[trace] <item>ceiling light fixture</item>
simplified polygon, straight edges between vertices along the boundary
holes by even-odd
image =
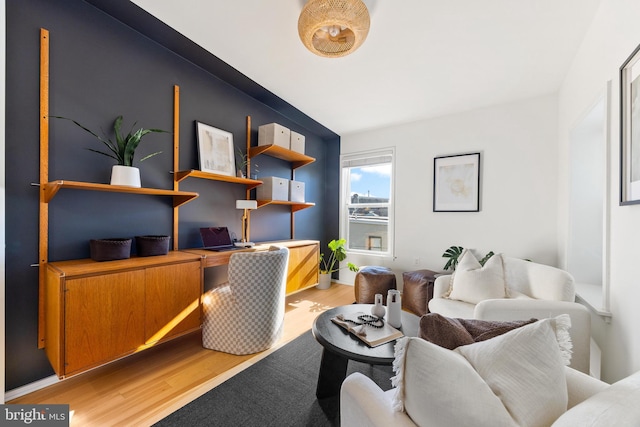
[[[309,0],[301,12],[298,23],[299,36],[304,45],[314,54],[325,57],[341,57],[349,54],[356,50],[366,39],[370,25],[369,13],[365,4],[360,0]]]

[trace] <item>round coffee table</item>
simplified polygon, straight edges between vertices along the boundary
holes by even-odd
[[[375,347],[370,347],[345,329],[330,320],[339,314],[352,314],[360,312],[370,314],[372,304],[353,304],[338,307],[325,311],[315,319],[312,328],[312,332],[315,338],[323,347],[323,351],[316,392],[317,398],[324,398],[338,395],[342,384],[346,376],[348,361],[353,360],[374,365],[392,365],[394,358],[394,352],[395,340]],[[418,336],[419,317],[403,310],[401,316],[402,325],[399,329],[407,336]]]

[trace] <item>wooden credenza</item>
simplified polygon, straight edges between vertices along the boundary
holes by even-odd
[[[89,259],[48,263],[46,270],[45,313],[45,351],[57,375],[63,377],[79,373],[198,329],[201,323],[200,301],[203,285],[202,258],[196,254],[174,251],[164,256],[144,257],[105,262],[96,262]]]

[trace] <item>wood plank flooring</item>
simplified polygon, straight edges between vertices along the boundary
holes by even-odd
[[[71,426],[149,426],[271,353],[311,328],[312,322],[319,313],[336,306],[354,303],[354,287],[334,283],[329,290],[308,289],[287,297],[283,338],[274,348],[255,355],[236,356],[204,349],[201,344],[201,336],[198,332],[67,379],[41,390],[36,391],[6,403],[23,404],[69,404],[72,412]]]

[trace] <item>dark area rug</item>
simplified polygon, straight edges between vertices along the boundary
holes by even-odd
[[[315,394],[322,349],[309,331],[280,349],[155,424],[159,427],[170,426],[241,426],[245,427],[260,426],[319,426],[339,426],[339,397],[318,400]],[[376,366],[350,361],[347,373],[361,372],[371,378],[385,391],[391,388],[390,378],[393,374],[391,366]]]

